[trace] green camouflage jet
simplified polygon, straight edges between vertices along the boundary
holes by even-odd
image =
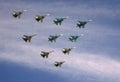
[[[70,17],[67,16],[63,18],[56,18],[52,21],[57,25],[61,25],[64,20]]]
[[[75,36],[71,35],[69,38],[69,41],[73,42],[77,42],[76,41],[79,37],[84,36],[82,33],[81,35]]]
[[[56,42],[57,38],[60,38],[58,37],[63,36],[63,34],[59,34],[61,35],[51,35],[48,37],[48,41],[52,42]]]
[[[92,21],[93,20],[89,20],[87,21],[78,21],[77,23],[77,27],[82,28],[84,28],[87,23]]]

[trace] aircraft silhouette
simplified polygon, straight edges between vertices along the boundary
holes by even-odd
[[[53,50],[48,52],[44,51],[43,52],[42,50],[40,55],[44,58],[48,58],[49,54],[55,51]]]
[[[54,64],[55,67],[61,67],[61,66],[65,61],[60,62],[56,61]]]
[[[51,35],[48,37],[48,41],[52,42],[56,42],[57,38],[60,38],[58,37],[63,36],[63,34],[59,34],[61,35]]]
[[[24,10],[22,11],[13,11],[12,16],[19,19],[21,18],[21,14],[24,14],[22,13],[28,10]]]
[[[57,25],[61,25],[64,20],[70,17],[67,16],[63,18],[56,18],[52,21]]]
[[[88,20],[86,21],[78,21],[77,23],[77,27],[82,28],[84,28],[87,23],[92,21],[93,20]]]
[[[31,42],[31,38],[37,35],[38,34],[33,34],[35,35],[23,35],[23,38],[22,39],[26,42]]]
[[[71,35],[69,38],[69,41],[73,42],[77,42],[76,41],[79,37],[84,36],[82,33],[81,35],[75,36]]]
[[[51,14],[47,14],[43,15],[36,15],[35,20],[38,22],[44,22],[42,21],[46,18],[45,17],[50,15]]]
[[[69,54],[72,49],[76,48],[77,47],[74,47],[70,48],[63,48],[62,51],[64,54],[68,54],[69,56]]]

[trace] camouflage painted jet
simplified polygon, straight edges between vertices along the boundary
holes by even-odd
[[[63,48],[62,51],[64,54],[68,54],[69,56],[69,54],[72,49],[76,48],[77,47],[74,47],[70,48]]]
[[[80,37],[85,35],[82,34],[78,36],[73,36],[72,34],[69,38],[69,41],[73,42],[77,42],[75,41]]]
[[[67,16],[63,18],[56,18],[52,21],[57,25],[61,25],[64,20],[70,17]]]
[[[61,35],[51,35],[48,37],[48,41],[52,42],[56,42],[57,38],[60,38],[58,37],[63,36],[63,34],[59,34]]]
[[[82,28],[84,28],[87,23],[92,21],[93,20],[89,20],[87,21],[78,21],[77,23],[77,27]]]
[[[23,38],[22,39],[26,42],[31,42],[31,38],[37,35],[38,34],[33,34],[35,35],[23,35]]]
[[[60,66],[66,61],[58,62],[56,61],[54,64],[54,66],[58,67],[62,67]]]
[[[44,15],[36,15],[35,20],[38,22],[43,22],[43,21],[45,17],[50,15],[51,14],[46,14]]]
[[[13,14],[12,12],[13,17],[20,19],[21,18],[21,14],[24,14],[22,13],[28,10],[24,10],[22,11],[13,11]]]
[[[42,50],[40,55],[44,58],[48,58],[49,54],[55,51],[52,51],[54,50],[48,52],[44,51],[43,52]]]

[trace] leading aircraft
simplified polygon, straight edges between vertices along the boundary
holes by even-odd
[[[69,56],[69,54],[72,49],[76,48],[77,47],[74,47],[70,48],[63,48],[62,51],[64,54],[68,54]]]
[[[51,14],[46,14],[44,15],[36,15],[35,20],[38,22],[43,22],[43,21],[45,17],[50,15]]]
[[[60,38],[58,37],[63,36],[63,34],[59,34],[61,35],[51,35],[48,37],[48,41],[52,42],[56,42],[57,38]]]
[[[48,52],[44,51],[43,52],[42,50],[40,55],[44,58],[48,58],[49,54],[55,51],[53,50]]]
[[[22,13],[28,10],[23,10],[21,11],[13,11],[12,16],[19,19],[21,18],[21,14],[24,14]]]
[[[66,61],[62,61],[60,62],[56,61],[54,64],[54,66],[58,67],[62,67],[60,66]]]
[[[60,18],[56,18],[52,21],[57,25],[61,25],[64,20],[69,18],[67,15],[66,17]]]
[[[86,21],[78,21],[77,23],[77,27],[82,28],[84,28],[87,23],[92,21],[93,20],[88,20]]]
[[[23,35],[23,38],[22,39],[26,42],[31,42],[31,38],[37,35],[38,34],[34,34],[32,35]]]
[[[85,35],[83,34],[81,34],[76,36],[72,35],[69,37],[69,41],[73,42],[77,42],[75,41],[80,37]]]

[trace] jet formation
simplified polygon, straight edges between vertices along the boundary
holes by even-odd
[[[59,25],[60,27],[64,20],[65,20],[69,18],[67,15],[66,17],[56,18],[53,20],[53,23],[58,26]],[[51,14],[45,14],[43,15],[36,15],[34,19],[38,22],[41,22],[42,23],[46,17],[50,15]],[[93,21],[91,20],[84,21],[78,20],[76,24],[77,26],[77,27],[81,28],[85,28],[85,26],[87,23]],[[57,35],[49,35],[48,40],[48,41],[52,42],[56,42],[59,37],[63,36],[63,34],[59,34]],[[21,11],[13,11],[12,15],[15,19],[16,18],[20,19],[22,14],[27,10],[23,10]],[[83,36],[85,35],[83,34],[79,34],[81,35],[72,35],[69,37],[68,38],[69,41],[72,42],[76,42],[78,38],[82,37]],[[23,35],[22,39],[26,42],[31,42],[32,37],[36,36],[38,34],[35,34],[31,35]],[[51,53],[55,51],[53,50],[49,51],[41,51],[40,56],[44,58],[48,58]],[[77,47],[71,47],[69,48],[62,48],[62,50],[61,50],[63,54],[65,54],[69,55],[73,48],[74,49]],[[55,63],[54,61],[54,66],[57,67],[61,67],[62,64],[66,62],[64,61],[56,61]]]

